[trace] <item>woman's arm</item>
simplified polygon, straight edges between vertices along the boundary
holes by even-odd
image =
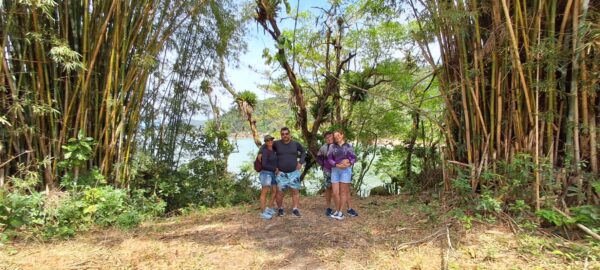
[[[356,156],[353,147],[349,144],[347,144],[348,149],[347,150],[347,157],[351,165],[353,165],[356,161]]]

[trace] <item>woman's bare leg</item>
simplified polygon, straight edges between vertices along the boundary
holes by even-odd
[[[339,211],[342,211],[342,208],[347,206],[348,202],[349,192],[349,185],[351,184],[345,183],[340,183],[340,203],[340,207]]]
[[[273,185],[271,188],[271,198],[269,203],[269,207],[272,208],[274,208],[276,199],[276,194],[277,196],[278,189],[277,185]]]
[[[269,190],[269,187],[267,186],[263,186],[261,190],[260,199],[260,203],[261,211],[265,212],[266,202],[266,196]]]
[[[341,211],[341,199],[340,194],[341,196],[340,189],[340,183],[332,183],[332,195],[334,202],[336,211]]]

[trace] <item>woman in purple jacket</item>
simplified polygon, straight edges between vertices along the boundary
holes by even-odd
[[[340,220],[344,218],[342,210],[342,206],[345,206],[349,200],[350,192],[350,185],[352,182],[352,165],[356,162],[356,157],[352,146],[345,141],[345,134],[341,131],[336,131],[334,134],[334,139],[335,143],[330,146],[327,155],[327,161],[332,168],[331,175],[332,190],[334,201],[336,204],[336,210],[330,217]],[[350,206],[347,211],[350,216],[356,216],[358,215]]]

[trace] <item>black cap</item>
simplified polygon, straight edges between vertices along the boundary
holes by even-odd
[[[266,135],[264,136],[264,140],[265,142],[269,141],[274,140],[274,137],[270,135]]]

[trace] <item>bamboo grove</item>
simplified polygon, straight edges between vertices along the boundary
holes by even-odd
[[[439,76],[440,88],[447,110],[445,119],[446,159],[452,163],[462,165],[470,170],[471,187],[475,191],[482,183],[482,171],[493,170],[498,162],[513,162],[519,154],[528,154],[537,165],[530,171],[536,178],[530,185],[532,199],[537,209],[550,198],[551,191],[545,188],[558,183],[563,200],[568,189],[576,188],[582,196],[578,196],[577,203],[598,203],[598,198],[591,186],[599,171],[597,121],[600,110],[597,94],[600,75],[600,2],[584,0],[517,0],[477,1],[460,0],[456,1],[409,1],[421,31],[414,33],[424,55]],[[439,47],[440,59],[434,59],[430,43],[434,39]],[[545,167],[554,168],[552,174],[542,174]]]
[[[0,61],[0,161],[0,185],[4,184],[7,176],[27,177],[41,178],[45,187],[53,188],[61,174],[60,162],[70,138],[88,136],[96,140],[90,151],[90,159],[82,166],[88,168],[95,167],[115,185],[124,185],[129,174],[128,167],[136,146],[136,136],[149,77],[159,64],[159,57],[177,29],[215,1],[181,1],[159,0],[127,1],[16,1],[2,0],[0,4]]]

